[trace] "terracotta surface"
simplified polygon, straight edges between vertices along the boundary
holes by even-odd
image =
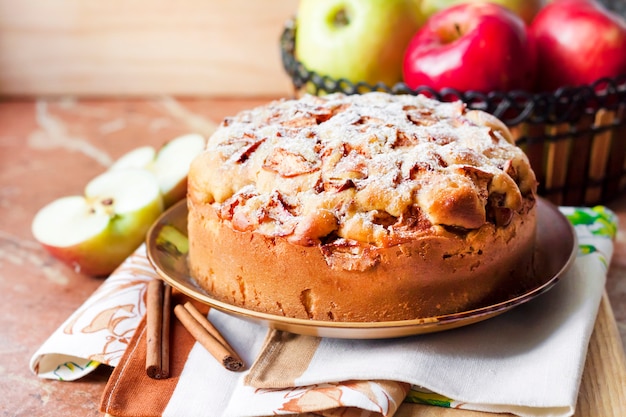
[[[5,416],[78,415],[85,416],[99,416],[98,403],[110,371],[103,367],[80,382],[59,382],[39,379],[30,372],[28,365],[30,357],[46,338],[101,284],[102,280],[80,275],[55,260],[34,241],[30,231],[31,220],[38,209],[57,197],[80,193],[88,180],[101,172],[118,156],[140,145],[151,144],[157,146],[179,134],[192,131],[209,132],[214,122],[241,109],[265,102],[265,99],[245,100],[179,100],[168,97],[142,101],[124,100],[96,101],[67,99],[0,102],[0,300],[4,308],[0,318],[0,409]],[[607,205],[619,214],[621,225],[607,284],[607,289],[622,339],[626,343],[626,214],[626,195],[618,197]]]

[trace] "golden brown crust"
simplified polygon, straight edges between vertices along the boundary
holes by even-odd
[[[532,253],[534,246],[534,209],[522,215],[516,213],[507,228],[495,230],[495,226],[490,225],[465,235],[445,232],[438,236],[425,236],[412,241],[385,248],[367,247],[352,254],[350,245],[341,240],[329,246],[304,246],[293,244],[281,237],[270,237],[251,231],[237,231],[221,220],[212,206],[189,201],[190,272],[202,287],[219,300],[249,309],[289,317],[319,320],[344,321],[390,321],[430,317],[470,310],[501,300],[532,285]]]
[[[467,111],[462,103],[442,103],[419,96],[392,96],[381,92],[356,96],[334,95],[277,101],[227,119],[209,140],[206,151],[191,164],[188,186],[190,257],[191,274],[216,297],[252,309],[289,316],[322,320],[376,321],[415,318],[459,311],[485,301],[503,281],[525,279],[532,259],[536,181],[525,154],[512,143],[509,130],[499,120],[483,112]]]

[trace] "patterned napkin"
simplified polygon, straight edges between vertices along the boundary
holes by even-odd
[[[49,337],[33,356],[30,362],[31,369],[40,377],[67,381],[79,379],[92,371],[100,364],[116,366],[125,352],[136,329],[146,312],[146,295],[147,283],[156,277],[153,267],[147,259],[145,245],[141,245],[83,304]]]
[[[258,416],[314,412],[325,416],[411,416],[411,402],[492,412],[508,412],[522,416],[565,416],[573,414],[588,343],[593,327],[613,249],[612,241],[617,229],[615,215],[604,207],[584,208],[560,208],[575,226],[579,242],[579,254],[570,272],[548,293],[505,314],[478,324],[440,333],[390,340],[338,340],[295,335],[273,330],[212,310],[207,315],[249,365],[244,373],[227,372],[173,319],[170,378],[166,380],[151,380],[145,374],[145,286],[155,275],[145,257],[145,248],[141,247],[44,343],[31,359],[31,369],[41,377],[68,380],[80,378],[102,362],[116,367],[102,397],[101,410],[113,416],[147,415],[152,416],[202,415],[229,416]],[[186,301],[177,293],[177,302]]]

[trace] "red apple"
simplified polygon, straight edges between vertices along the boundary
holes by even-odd
[[[626,73],[626,24],[622,18],[606,9],[595,0],[555,0],[543,8],[534,19],[529,29],[537,48],[538,70],[538,89],[542,91],[550,91],[566,85],[572,86],[589,84],[602,77],[612,77]]]
[[[415,35],[409,44],[404,57],[403,70],[404,81],[411,88],[426,85],[438,90],[449,87],[462,91],[474,90],[483,92],[525,89],[532,87],[535,68],[534,50],[527,32],[527,27],[520,17],[506,8],[496,4],[476,2],[459,4],[435,13]]]

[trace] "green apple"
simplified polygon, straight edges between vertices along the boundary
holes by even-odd
[[[178,137],[168,142],[158,150],[150,146],[139,147],[122,156],[111,165],[110,170],[122,170],[130,168],[138,168],[145,169],[152,173],[156,178],[162,193],[165,207],[169,207],[178,201],[186,197],[188,171],[192,160],[204,150],[206,141],[201,134],[187,134]]]
[[[143,169],[149,167],[155,159],[157,153],[155,148],[151,146],[143,146],[131,150],[117,159],[109,168],[110,170],[134,169]]]
[[[421,23],[417,0],[300,0],[296,17],[295,56],[308,69],[335,79],[344,78],[354,82],[364,81],[373,84],[381,82],[391,86],[402,80],[402,62],[405,48]]]
[[[91,180],[85,187],[84,196],[70,196],[60,198],[43,207],[35,216],[32,223],[32,232],[36,240],[54,256],[84,274],[96,276],[108,275],[128,257],[144,241],[147,231],[164,210],[161,192],[155,177],[145,169],[130,169],[107,171]]]
[[[541,8],[545,0],[488,0],[490,2],[499,4],[513,11],[523,19],[528,26],[534,17]],[[435,13],[451,6],[462,3],[487,1],[485,0],[421,0],[421,12],[425,18],[428,18]]]

